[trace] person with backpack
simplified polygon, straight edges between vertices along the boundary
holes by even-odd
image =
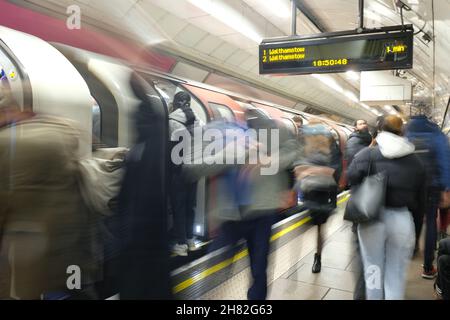
[[[305,206],[310,210],[313,224],[317,226],[317,250],[314,256],[314,262],[312,268],[312,273],[319,273],[321,270],[321,256],[323,241],[321,231],[321,225],[326,222],[330,214],[336,207],[336,202],[338,185],[340,162],[339,156],[336,156],[336,149],[333,145],[335,141],[329,130],[320,122],[312,120],[308,125],[303,127],[300,143],[302,151],[300,156],[301,158],[294,163],[297,182],[297,187],[302,193]]]
[[[447,138],[440,130],[438,126],[432,122],[423,115],[413,116],[406,127],[405,132],[406,137],[415,145],[415,152],[425,166],[427,178],[425,182],[426,186],[424,190],[427,198],[426,206],[424,211],[416,211],[414,215],[416,238],[416,251],[420,245],[418,244],[423,223],[424,214],[426,221],[426,229],[424,259],[422,278],[427,279],[432,279],[436,277],[437,271],[433,264],[435,253],[437,237],[437,211],[441,200],[450,189],[450,150]]]
[[[242,239],[246,240],[250,262],[250,267],[253,280],[247,292],[247,299],[252,300],[265,300],[267,295],[267,268],[270,249],[271,226],[275,222],[277,212],[286,205],[286,194],[292,189],[290,177],[293,163],[298,157],[298,149],[297,140],[282,123],[270,118],[263,112],[255,108],[245,109],[245,122],[225,122],[206,125],[223,133],[223,148],[211,157],[215,159],[233,159],[233,163],[224,164],[220,161],[204,161],[198,164],[187,164],[182,166],[186,176],[195,181],[202,176],[214,176],[215,191],[211,199],[210,217],[215,217],[219,226],[218,231],[218,236],[209,248],[211,252],[229,245],[230,249],[225,252],[231,258],[235,255],[238,241]],[[245,152],[235,152],[238,148]],[[263,169],[274,168],[274,171]],[[258,158],[252,158],[256,153]],[[265,134],[267,139],[262,138]]]
[[[195,212],[194,208],[196,203],[197,185],[197,181],[186,181],[183,176],[181,163],[177,165],[171,158],[171,171],[170,200],[173,216],[173,237],[174,243],[171,249],[173,254],[181,256],[187,256],[189,251],[197,251],[196,240],[193,235]],[[190,106],[191,98],[190,93],[181,91],[174,95],[173,104],[173,110],[169,115],[169,130],[171,150],[179,143],[185,143],[176,138],[185,133],[193,140],[187,143],[191,146],[194,138],[193,134],[195,126],[201,126],[201,123]],[[185,158],[190,155],[180,155]]]

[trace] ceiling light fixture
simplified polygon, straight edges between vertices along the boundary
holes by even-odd
[[[202,0],[188,0],[189,2],[197,7],[203,11],[209,14],[229,27],[248,38],[259,44],[263,38],[257,31],[255,27],[241,14],[226,4],[222,1]]]

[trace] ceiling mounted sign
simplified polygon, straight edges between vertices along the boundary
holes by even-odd
[[[412,26],[397,26],[370,30],[359,33],[355,31],[349,31],[321,34],[305,37],[293,37],[263,40],[259,47],[260,69],[260,74],[300,74],[323,73],[333,73],[351,71],[365,71],[399,69],[408,69],[413,67],[413,31]]]

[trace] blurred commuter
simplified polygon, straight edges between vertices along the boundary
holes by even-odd
[[[335,141],[329,130],[319,122],[310,121],[308,125],[303,127],[301,139],[302,152],[299,160],[295,161],[295,172],[297,180],[297,189],[302,191],[304,203],[311,213],[312,223],[318,227],[317,236],[317,250],[314,256],[314,262],[312,268],[312,273],[317,273],[321,271],[321,255],[323,242],[321,230],[321,225],[326,222],[330,214],[336,207],[337,187],[337,183],[339,179],[337,175],[340,165],[340,161],[339,157],[333,154]]]
[[[262,129],[269,129],[279,130],[279,137],[280,145],[278,151],[272,146],[260,146],[268,149],[268,158],[263,162],[278,162],[278,169],[276,173],[267,175],[263,174],[258,166],[254,167],[245,167],[240,169],[236,182],[239,187],[231,192],[243,192],[248,198],[241,198],[239,202],[239,211],[242,217],[242,221],[233,221],[222,223],[222,237],[230,244],[234,244],[243,237],[247,240],[247,246],[249,251],[251,270],[253,278],[253,282],[247,294],[249,300],[262,300],[267,298],[267,268],[270,245],[271,227],[275,220],[275,215],[281,208],[285,207],[284,198],[286,194],[290,189],[290,174],[288,170],[292,168],[293,161],[298,157],[298,147],[294,136],[290,137],[286,130],[271,120],[265,119],[256,113],[247,112],[247,121],[249,128],[257,130]]]
[[[250,265],[253,281],[247,293],[248,300],[262,300],[267,298],[267,276],[266,272],[270,247],[271,226],[275,221],[277,212],[285,206],[285,193],[291,189],[289,176],[293,161],[297,158],[298,149],[297,142],[294,136],[289,135],[288,130],[279,125],[256,109],[248,109],[246,113],[246,123],[225,123],[219,126],[237,130],[231,135],[224,129],[226,143],[224,149],[217,153],[216,157],[234,157],[235,165],[225,164],[206,164],[185,166],[189,175],[210,173],[214,172],[215,178],[215,197],[211,199],[212,206],[211,213],[220,221],[219,236],[213,243],[211,250],[230,245],[233,250],[227,251],[231,259],[236,252],[237,242],[241,239],[246,239],[250,260]],[[261,139],[249,133],[250,130],[267,129],[267,139]],[[251,161],[251,153],[256,150],[260,151],[256,164]],[[266,172],[262,169],[272,167],[276,168],[275,172]],[[243,153],[236,152],[234,141],[237,147],[245,149]]]
[[[130,150],[126,158],[126,169],[119,197],[116,231],[120,248],[120,255],[117,273],[120,299],[171,299],[171,293],[168,250],[169,246],[167,207],[168,153],[167,143],[168,139],[168,117],[166,109],[160,100],[150,93],[155,91],[141,78],[137,74],[133,74],[130,81],[134,93],[141,101],[134,116],[136,125],[137,136],[136,143]]]
[[[377,137],[377,147],[367,148],[357,154],[348,170],[348,178],[352,187],[357,186],[369,175],[384,172],[387,178],[387,182],[385,204],[377,220],[358,224],[358,235],[364,271],[366,290],[366,299],[370,300],[385,299],[402,299],[404,295],[408,265],[414,249],[415,234],[412,213],[415,209],[421,210],[425,204],[424,192],[425,170],[419,159],[414,153],[414,145],[403,137],[403,123],[401,118],[394,116],[386,116],[380,124],[380,132]],[[369,172],[369,162],[371,167]]]
[[[182,166],[173,164],[172,160],[171,173],[171,184],[170,197],[173,216],[173,231],[174,243],[172,247],[172,253],[181,256],[187,256],[188,252],[197,250],[196,241],[193,234],[195,213],[194,209],[196,202],[197,181],[188,182],[184,180],[181,170]],[[178,131],[188,131],[189,135],[193,138],[195,125],[200,125],[198,118],[190,106],[191,96],[186,92],[181,91],[174,96],[173,105],[173,110],[169,116],[170,139],[172,148],[179,141],[175,139],[175,135],[181,133]]]
[[[369,132],[367,121],[361,119],[356,121],[355,121],[354,125],[356,129],[353,133],[351,133],[347,141],[346,147],[345,158],[347,161],[347,167],[349,167],[355,155],[360,151],[371,144],[372,140],[372,137]]]
[[[426,186],[425,192],[427,197],[426,208],[422,211],[418,211],[415,215],[416,237],[416,248],[419,248],[418,244],[422,227],[424,214],[426,219],[426,229],[424,257],[424,261],[422,277],[426,279],[433,279],[436,275],[436,269],[433,265],[435,254],[437,235],[437,212],[441,198],[443,198],[450,189],[450,151],[447,138],[440,130],[438,126],[426,118],[426,116],[421,115],[419,116],[413,116],[406,127],[405,134],[408,139],[415,145],[417,155],[424,165],[427,173]]]
[[[2,298],[23,299],[93,299],[97,297],[93,284],[101,279],[101,246],[96,218],[85,206],[78,185],[78,164],[81,157],[79,147],[81,143],[81,133],[74,122],[63,118],[21,111],[15,103],[8,88],[0,83],[0,249],[0,260],[8,265],[0,268],[0,294]],[[74,284],[77,289],[69,288],[68,283]],[[69,280],[72,274],[74,282]]]
[[[434,286],[435,288],[435,293],[438,299],[450,300],[450,239],[444,239],[439,242],[438,254],[437,259],[438,272],[436,281]]]

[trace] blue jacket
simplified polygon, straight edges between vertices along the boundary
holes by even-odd
[[[427,174],[427,184],[432,187],[437,187],[441,189],[450,189],[450,149],[447,137],[444,135],[436,124],[430,121],[424,116],[413,116],[406,127],[405,134],[408,139],[414,144],[416,148],[415,152],[425,166]]]

